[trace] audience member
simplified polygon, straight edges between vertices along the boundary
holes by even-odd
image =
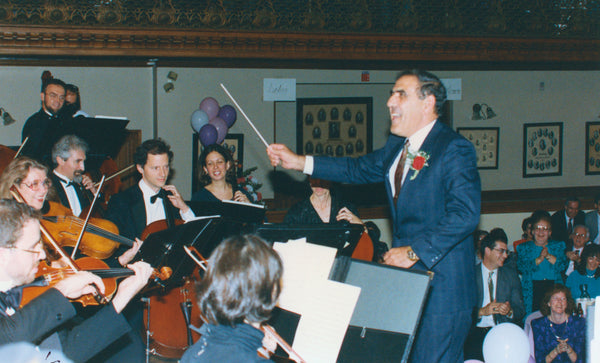
[[[538,213],[533,220],[533,241],[526,242],[518,246],[518,257],[517,266],[522,275],[522,289],[527,315],[533,311],[538,310],[540,301],[543,295],[547,289],[552,287],[554,283],[562,283],[562,272],[567,266],[567,259],[565,253],[565,246],[564,242],[551,240],[549,238],[552,231],[552,225],[550,217],[546,214]]]
[[[585,213],[580,210],[580,202],[578,198],[574,197],[570,197],[565,201],[564,208],[558,211],[552,215],[552,226],[553,230],[551,236],[553,240],[567,243],[568,238],[573,233],[573,228],[577,225],[585,225]]]
[[[492,230],[481,240],[480,253],[483,257],[483,261],[476,266],[476,287],[478,302],[473,315],[473,322],[465,343],[465,360],[474,359],[483,360],[482,348],[484,339],[488,331],[498,324],[505,322],[511,322],[519,324],[525,314],[525,310],[521,290],[521,283],[515,269],[503,266],[508,254],[507,237],[503,229],[497,228]]]
[[[580,258],[582,251],[588,242],[589,238],[588,228],[584,225],[576,225],[566,245],[565,254],[569,261],[568,266],[564,274],[564,278],[570,275],[574,269],[576,264],[580,262]]]
[[[257,350],[263,346],[265,335],[261,330],[261,326],[269,317],[278,300],[281,289],[281,279],[283,272],[282,262],[276,252],[265,242],[257,236],[247,235],[230,237],[219,244],[210,257],[207,272],[197,286],[198,304],[206,320],[205,324],[201,327],[201,338],[184,353],[181,363],[204,362],[262,362],[267,360],[258,356]],[[276,347],[271,345],[271,351]]]
[[[582,293],[583,285],[587,285],[587,291],[590,297],[594,298],[600,295],[600,270],[598,267],[600,263],[600,246],[595,244],[590,244],[583,248],[580,261],[576,266],[575,270],[569,275],[566,281],[566,285],[571,291],[573,298],[580,298]]]
[[[535,358],[537,363],[562,362],[585,362],[585,320],[580,317],[571,315],[574,309],[575,305],[569,289],[562,285],[558,284],[545,293],[543,300],[540,306],[540,311],[545,316],[531,321],[531,326],[533,334],[535,351]]]
[[[530,241],[533,239],[532,227],[532,218],[531,216],[524,219],[523,218],[522,225],[522,229],[523,233],[521,239],[513,242],[513,250],[516,254],[517,248],[520,244],[521,244],[525,242]]]
[[[596,194],[594,198],[594,210],[591,211],[585,214],[585,224],[589,230],[589,240],[596,244],[600,244],[600,236],[599,229],[600,225],[599,221],[600,217],[600,194]]]
[[[473,232],[473,236],[475,251],[475,262],[476,264],[481,263],[482,259],[482,256],[480,251],[481,241],[488,235],[488,231],[478,229]]]

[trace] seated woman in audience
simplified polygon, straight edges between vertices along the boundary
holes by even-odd
[[[517,247],[521,244],[532,240],[533,238],[532,227],[532,218],[531,216],[526,218],[522,221],[522,229],[523,233],[522,235],[522,239],[513,242],[513,251],[517,252]]]
[[[238,187],[233,166],[234,164],[231,154],[227,149],[217,144],[213,144],[208,146],[204,147],[198,161],[200,168],[200,181],[202,188],[193,194],[191,201],[208,201],[215,202],[225,200],[232,200],[240,202],[250,203],[250,197],[244,190]]]
[[[201,328],[201,338],[186,351],[181,360],[182,363],[201,362],[261,362],[266,360],[258,356],[257,350],[262,347],[265,336],[260,327],[269,317],[278,300],[281,289],[281,279],[283,272],[282,262],[277,254],[265,241],[253,235],[231,237],[223,241],[213,252],[209,260],[208,269],[197,288],[197,302],[206,321]],[[268,347],[273,351],[275,346]]]
[[[588,244],[582,251],[580,263],[576,264],[575,269],[568,277],[566,281],[566,286],[569,288],[574,299],[581,297],[582,290],[581,285],[587,285],[587,291],[592,299],[600,295],[600,269],[598,268],[600,264],[600,245],[592,244]]]
[[[565,253],[565,243],[561,241],[548,240],[551,233],[551,218],[546,214],[540,213],[535,215],[532,221],[533,231],[533,240],[524,243],[518,246],[517,251],[518,258],[517,262],[517,266],[522,275],[522,286],[524,300],[527,314],[539,309],[539,303],[546,290],[555,283],[562,283],[561,271],[565,269],[567,265],[567,259]]]
[[[544,295],[540,310],[544,316],[531,322],[531,326],[533,334],[535,351],[535,358],[537,363],[546,362],[573,362],[585,362],[585,320],[580,317],[571,315],[574,309],[575,304],[568,288],[562,285],[558,284]]]

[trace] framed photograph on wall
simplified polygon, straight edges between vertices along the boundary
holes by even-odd
[[[230,134],[232,133],[226,135],[225,139],[221,145],[223,146],[231,152],[234,163],[235,172],[238,177],[242,177],[243,167],[243,156],[244,134]],[[193,138],[192,183],[192,193],[196,192],[199,188],[199,180],[200,172],[198,160],[199,156],[202,151],[203,147],[200,141],[197,133],[194,133]]]
[[[475,127],[473,128],[465,127],[463,128],[457,128],[457,132],[471,142],[472,142],[475,148],[477,156],[477,165],[478,169],[498,169],[499,137],[499,127]]]
[[[585,175],[596,175],[600,174],[600,122],[586,122],[586,150],[585,158],[586,162],[585,167]]]
[[[523,149],[523,177],[562,176],[562,136],[563,122],[557,123],[538,123],[524,124]]]
[[[372,96],[362,98],[301,98],[297,100],[297,153],[303,155],[349,156],[354,157],[364,155],[372,151],[373,143],[372,126]]]

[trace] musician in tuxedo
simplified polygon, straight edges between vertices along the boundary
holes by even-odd
[[[97,191],[96,186],[89,176],[84,175],[85,167],[86,155],[89,149],[88,144],[82,139],[74,135],[65,135],[52,147],[52,159],[54,164],[54,168],[50,177],[52,181],[55,197],[60,203],[71,210],[75,216],[79,216],[84,209],[90,205],[94,195]]]
[[[487,333],[495,326],[501,323],[508,322],[519,324],[525,313],[523,298],[521,290],[521,282],[515,269],[503,265],[509,253],[507,245],[508,238],[501,228],[494,228],[483,239],[480,246],[480,252],[483,259],[475,268],[477,299],[477,305],[473,310],[473,322],[465,344],[465,360],[474,359],[483,361],[483,342]]]
[[[82,322],[70,300],[97,291],[103,294],[105,288],[101,279],[90,272],[82,271],[65,278],[43,293],[20,308],[24,286],[33,282],[40,262],[46,258],[42,243],[39,222],[40,214],[28,205],[7,199],[0,199],[0,344],[23,341],[39,345],[42,350],[61,351],[69,358],[77,362],[87,361],[131,329],[121,312],[129,302],[146,284],[152,273],[152,267],[143,261],[127,266],[136,273],[122,281],[110,303],[96,313]]]
[[[58,134],[64,132],[65,126],[64,117],[58,115],[64,104],[66,92],[65,88],[65,84],[62,80],[54,78],[43,80],[41,94],[41,107],[39,111],[35,113],[26,120],[22,130],[22,141],[29,137],[27,142],[22,149],[22,154],[44,162],[48,162],[52,145],[59,138]]]
[[[194,213],[184,201],[175,186],[166,184],[170,171],[170,164],[174,155],[167,143],[160,138],[147,140],[137,148],[134,154],[134,162],[141,178],[138,184],[112,196],[109,202],[106,218],[112,221],[118,226],[120,234],[131,239],[139,237],[148,224],[165,218],[168,224],[178,217],[186,221],[195,218]]]
[[[434,273],[428,298],[426,302],[411,357],[411,362],[463,362],[463,344],[470,327],[472,310],[475,305],[474,250],[472,235],[479,221],[481,186],[476,164],[476,155],[472,144],[438,120],[446,97],[446,90],[438,77],[426,71],[410,70],[401,73],[394,84],[387,104],[391,118],[391,133],[384,147],[360,158],[313,157],[297,155],[284,145],[272,144],[266,149],[273,167],[281,163],[284,168],[299,170],[321,179],[358,184],[385,182],[394,229],[392,247],[383,257],[386,264],[419,270],[428,270]]]
[[[577,225],[585,225],[585,213],[580,210],[580,200],[576,197],[570,197],[565,201],[564,208],[553,214],[551,218],[552,228],[552,239],[556,241],[561,241],[567,244],[570,236],[573,232],[573,228]]]

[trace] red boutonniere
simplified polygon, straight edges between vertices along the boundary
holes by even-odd
[[[407,158],[410,163],[410,169],[415,171],[409,180],[414,180],[422,169],[428,165],[427,161],[431,157],[428,153],[424,151],[418,151],[417,153],[413,154],[409,152]]]

